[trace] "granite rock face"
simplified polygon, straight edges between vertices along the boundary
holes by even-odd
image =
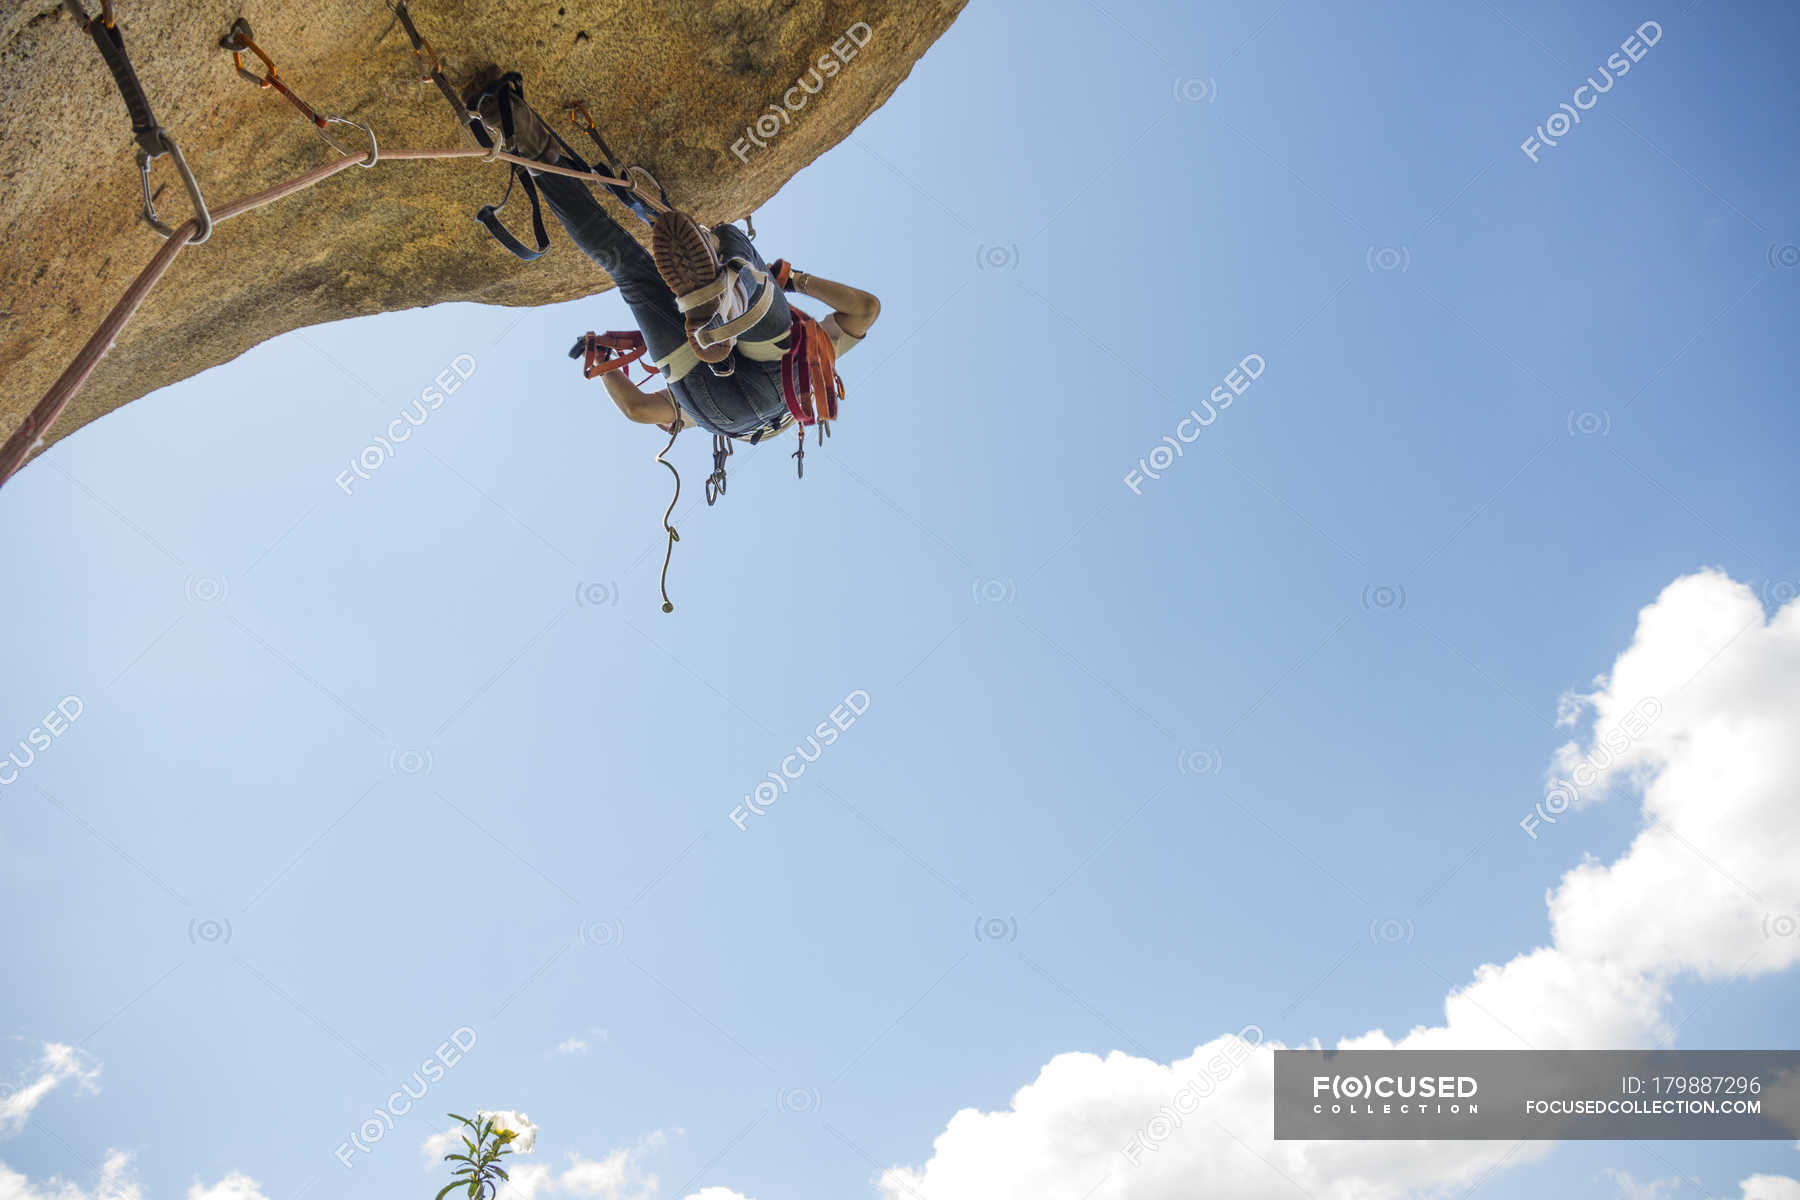
[[[579,150],[591,146],[561,115],[565,101],[584,101],[617,155],[653,170],[676,202],[712,222],[745,215],[882,105],[967,0],[413,0],[412,15],[458,88],[485,66],[521,70],[528,97]],[[186,249],[51,432],[45,444],[146,393],[231,359],[275,334],[329,320],[456,300],[535,307],[604,290],[612,285],[552,226],[553,251],[532,265],[512,260],[471,219],[505,187],[505,167],[471,162],[396,162],[345,171],[306,192],[218,226],[208,243]],[[50,0],[6,4],[0,27],[0,440],[13,430],[154,253],[160,241],[137,216],[141,195],[126,111],[96,48],[71,15]],[[116,0],[116,20],[159,120],[182,147],[214,206],[275,184],[332,158],[332,152],[274,89],[259,89],[238,75],[218,41],[241,15],[291,88],[320,111],[371,124],[385,149],[469,145],[387,6],[377,0],[232,0]],[[175,225],[190,212],[166,157],[151,172],[160,211]],[[746,137],[761,114],[780,128],[760,147]],[[804,103],[776,120],[784,95]],[[837,73],[809,74],[829,54]],[[511,204],[505,214],[517,229],[524,205]],[[360,148],[360,133],[346,129],[343,142]],[[815,91],[789,93],[803,77]]]

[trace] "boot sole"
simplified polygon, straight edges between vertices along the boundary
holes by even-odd
[[[671,210],[660,214],[652,229],[653,260],[664,282],[678,298],[717,282],[724,268],[708,236],[691,216]],[[684,313],[690,345],[703,362],[713,363],[721,361],[731,353],[730,345],[700,346],[692,336],[717,312],[717,301],[708,301]]]

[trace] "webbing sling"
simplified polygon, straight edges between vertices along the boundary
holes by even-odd
[[[484,205],[475,217],[501,245],[523,261],[534,261],[547,251],[549,242],[542,215],[541,201],[535,180],[526,168],[511,164],[507,190],[498,204]],[[510,71],[471,99],[471,109],[490,94],[498,100],[503,144],[511,144],[516,128],[512,105],[515,97],[522,102],[522,75]],[[500,222],[498,211],[509,201],[514,185],[522,187],[529,203],[533,246],[528,248]],[[493,138],[479,117],[472,115],[469,122],[470,131],[485,148],[493,148]]]

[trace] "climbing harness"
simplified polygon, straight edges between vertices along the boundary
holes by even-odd
[[[187,192],[195,215],[191,244],[202,244],[210,235],[213,221],[198,183],[176,141],[157,122],[147,96],[126,51],[122,35],[114,19],[113,0],[102,0],[102,10],[98,17],[89,17],[82,0],[64,0],[64,7],[90,35],[118,86],[132,122],[132,132],[138,144],[137,159],[142,181],[143,203],[142,213],[148,224],[164,238],[172,238],[175,232],[157,216],[150,183],[151,162],[167,154],[171,158]]]
[[[315,130],[324,142],[341,156],[352,153],[329,134],[328,125],[335,123],[361,129],[368,140],[370,149],[361,166],[373,167],[379,159],[379,152],[374,132],[368,124],[333,115],[322,115],[297,95],[279,75],[275,62],[253,39],[253,31],[247,20],[240,16],[235,20],[227,34],[219,40],[221,48],[231,52],[237,74],[261,89],[272,88],[289,101]],[[261,77],[245,67],[244,52],[249,52],[262,62],[267,74]]]

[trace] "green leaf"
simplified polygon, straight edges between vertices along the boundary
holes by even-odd
[[[449,1113],[445,1115],[466,1125],[473,1124],[469,1118],[453,1113]]]
[[[468,1195],[471,1197],[477,1197],[480,1191],[481,1181],[478,1179],[472,1179],[468,1186]]]
[[[507,1172],[502,1168],[496,1166],[492,1168],[492,1173],[499,1176],[502,1180],[509,1180],[510,1178]]]
[[[460,1180],[446,1186],[438,1192],[435,1200],[443,1200],[447,1194],[461,1186]]]

